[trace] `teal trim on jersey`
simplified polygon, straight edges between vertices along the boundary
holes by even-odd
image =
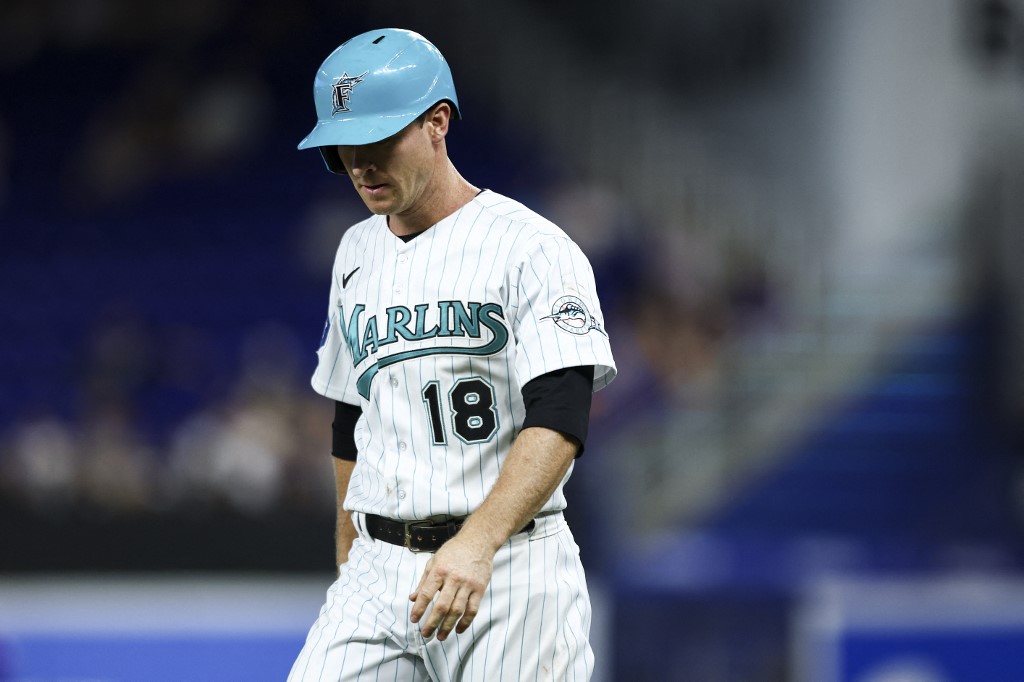
[[[481,338],[483,328],[490,329],[494,339],[482,347],[439,347],[415,349],[383,357],[364,371],[357,381],[357,391],[364,398],[369,398],[369,384],[380,369],[406,360],[441,354],[479,356],[492,355],[506,346],[510,333],[504,322],[504,314],[499,304],[472,302],[464,304],[460,301],[438,301],[437,305],[439,320],[432,328],[426,329],[426,320],[429,304],[414,305],[415,312],[404,306],[393,306],[386,309],[387,325],[387,336],[380,338],[376,315],[369,317],[360,329],[361,318],[366,306],[361,303],[354,306],[350,317],[346,321],[344,309],[339,308],[339,323],[343,338],[351,353],[354,367],[367,359],[371,350],[375,354],[380,348],[397,342],[399,337],[407,341],[424,341],[439,337],[458,337]]]
[[[437,301],[438,321],[433,327],[426,329],[426,322],[430,304],[418,304],[411,310],[405,306],[391,306],[386,309],[386,336],[381,337],[376,315],[371,316],[364,322],[360,319],[367,306],[361,303],[353,307],[351,316],[346,321],[344,308],[339,308],[339,325],[342,331],[342,336],[353,357],[353,366],[357,366],[367,358],[371,352],[376,353],[380,348],[397,342],[400,337],[407,341],[422,341],[440,337],[445,338],[460,337],[481,338],[481,325],[491,330],[496,335],[504,334],[507,338],[508,332],[503,323],[504,315],[500,305],[495,303],[448,301]],[[466,349],[459,349],[462,355]]]
[[[509,338],[509,333],[506,327],[497,318],[481,316],[480,321],[494,333],[494,338],[484,346],[478,347],[439,347],[425,348],[406,351],[383,357],[364,371],[357,381],[357,391],[364,398],[369,399],[369,388],[373,379],[380,370],[392,365],[409,360],[437,355],[487,356],[498,352],[506,346]],[[501,318],[501,311],[498,304],[490,303],[481,307],[488,313],[495,312]]]

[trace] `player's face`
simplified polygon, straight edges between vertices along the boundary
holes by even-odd
[[[378,142],[365,145],[339,145],[336,149],[358,193],[370,210],[377,215],[406,215],[414,212],[426,199],[424,190],[428,186],[435,167],[435,149],[430,128],[430,122],[417,119],[397,134]]]

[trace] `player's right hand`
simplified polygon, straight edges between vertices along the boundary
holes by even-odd
[[[433,605],[427,618],[422,624],[421,631],[424,637],[430,637],[436,632],[438,640],[444,641],[454,628],[459,635],[468,629],[477,615],[484,592],[490,580],[493,569],[493,553],[485,546],[474,543],[460,534],[443,545],[427,564],[418,587],[409,597],[414,603],[410,616],[411,622],[418,623],[433,600]]]

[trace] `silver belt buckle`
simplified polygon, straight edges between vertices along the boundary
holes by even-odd
[[[404,523],[404,547],[414,553],[426,553],[431,550],[411,547],[411,539],[412,529],[420,527],[428,528],[434,524],[432,522],[424,521],[412,521]]]

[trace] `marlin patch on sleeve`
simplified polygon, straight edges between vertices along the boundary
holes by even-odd
[[[575,335],[582,335],[594,330],[607,336],[596,319],[589,311],[585,303],[578,297],[570,295],[565,295],[556,300],[552,307],[552,313],[540,319],[551,319],[561,329]]]

